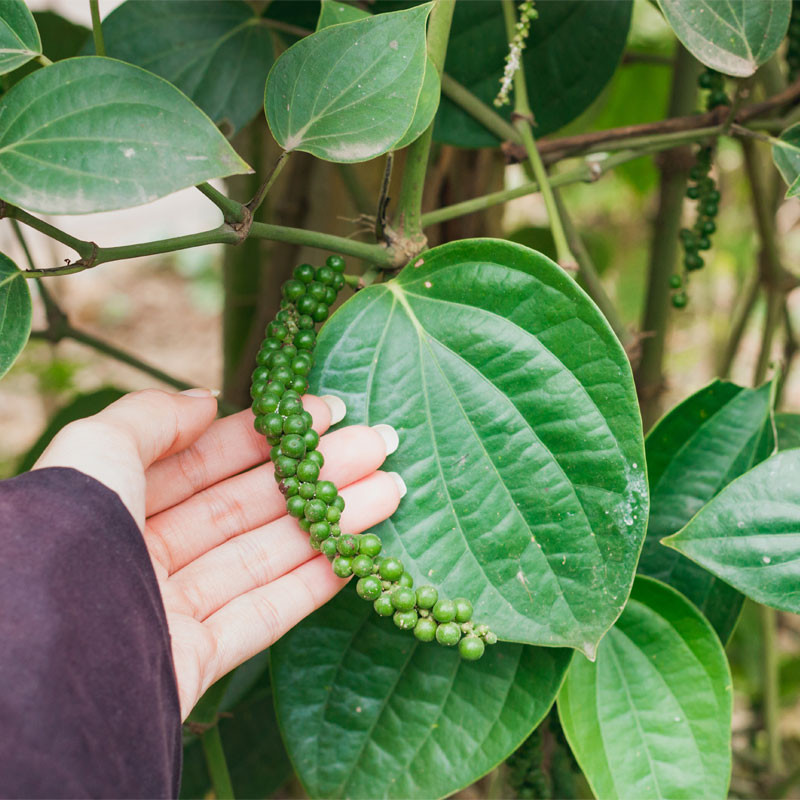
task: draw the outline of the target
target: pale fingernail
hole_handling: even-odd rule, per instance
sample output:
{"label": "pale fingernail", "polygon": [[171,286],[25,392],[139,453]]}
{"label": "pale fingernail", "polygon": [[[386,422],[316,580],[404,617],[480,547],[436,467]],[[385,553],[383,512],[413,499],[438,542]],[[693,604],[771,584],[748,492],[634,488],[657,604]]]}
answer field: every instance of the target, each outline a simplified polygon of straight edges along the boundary
{"label": "pale fingernail", "polygon": [[384,440],[386,448],[386,456],[390,455],[396,451],[399,445],[399,436],[396,430],[391,426],[387,424],[380,424],[372,426],[372,427],[381,437]]}
{"label": "pale fingernail", "polygon": [[185,396],[201,398],[218,397],[221,391],[217,390],[213,390],[206,388],[192,388],[179,393]]}
{"label": "pale fingernail", "polygon": [[400,494],[401,499],[407,494],[407,487],[404,481],[400,475],[396,472],[388,472],[387,474],[393,479],[397,486]]}
{"label": "pale fingernail", "polygon": [[346,407],[344,402],[338,397],[331,395],[323,395],[320,399],[324,401],[330,410],[331,418],[331,425],[338,423],[346,416]]}

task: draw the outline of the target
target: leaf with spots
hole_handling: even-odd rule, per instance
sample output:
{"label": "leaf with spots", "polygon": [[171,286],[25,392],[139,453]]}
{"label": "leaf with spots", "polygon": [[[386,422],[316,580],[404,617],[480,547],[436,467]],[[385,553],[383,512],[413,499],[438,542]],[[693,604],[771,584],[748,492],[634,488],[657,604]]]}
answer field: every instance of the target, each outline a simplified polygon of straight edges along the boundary
{"label": "leaf with spots", "polygon": [[389,619],[381,618],[352,591],[345,589],[338,597],[290,631],[269,650],[277,716],[289,756],[308,794],[313,798],[427,800],[448,796],[486,774],[518,747],[552,706],[570,659],[570,650],[500,643],[489,648],[480,661],[462,661],[457,652],[434,643],[420,643],[406,631],[399,631]]}
{"label": "leaf with spots", "polygon": [[407,10],[376,15],[323,28],[296,43],[281,55],[270,72],[265,92],[265,113],[274,138],[287,151],[302,150],[323,159],[340,163],[365,161],[394,149],[412,125],[423,88],[427,59],[425,28],[432,4],[426,3]]}
{"label": "leaf with spots", "polygon": [[606,800],[661,800],[665,798],[702,798],[723,800],[727,795],[731,764],[732,687],[729,666],[720,641],[706,619],[680,593],[652,579],[639,577],[623,614],[599,647],[595,664],[576,654],[558,698],[558,710],[567,740],[596,797]]}
{"label": "leaf with spots", "polygon": [[173,85],[149,72],[114,59],[93,56],[66,59],[26,76],[0,99],[0,198],[28,210],[57,214],[79,214],[137,206],[207,180],[246,172],[250,170],[206,115]]}
{"label": "leaf with spots", "polygon": [[399,556],[415,580],[440,586],[448,596],[467,596],[475,606],[475,619],[488,623],[501,639],[531,644],[574,647],[590,654],[622,610],[631,585],[644,533],[648,507],[641,425],[628,359],[601,313],[575,282],[545,256],[510,242],[484,239],[459,241],[427,251],[391,281],[359,292],[333,315],[320,334],[311,391],[343,396],[349,412],[343,424],[388,422],[399,431],[401,445],[385,466],[402,474],[409,490],[395,515],[377,529],[389,554]]}

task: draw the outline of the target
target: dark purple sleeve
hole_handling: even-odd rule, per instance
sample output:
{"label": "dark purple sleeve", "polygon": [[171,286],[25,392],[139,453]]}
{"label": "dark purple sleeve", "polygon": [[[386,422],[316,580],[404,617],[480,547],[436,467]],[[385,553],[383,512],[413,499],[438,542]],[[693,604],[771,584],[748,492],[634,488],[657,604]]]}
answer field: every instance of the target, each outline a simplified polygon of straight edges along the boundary
{"label": "dark purple sleeve", "polygon": [[0,483],[0,797],[85,797],[146,798],[177,797],[181,756],[180,712],[165,614],[156,579],[139,529],[117,495],[97,481],[73,469],[53,468],[28,473]]}

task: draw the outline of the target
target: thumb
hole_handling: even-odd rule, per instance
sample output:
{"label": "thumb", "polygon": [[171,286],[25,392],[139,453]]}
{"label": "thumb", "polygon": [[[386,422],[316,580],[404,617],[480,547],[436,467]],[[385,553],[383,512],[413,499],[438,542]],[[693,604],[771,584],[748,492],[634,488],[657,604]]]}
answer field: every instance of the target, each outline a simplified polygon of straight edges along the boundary
{"label": "thumb", "polygon": [[214,394],[206,389],[194,389],[178,394],[155,390],[146,390],[129,394],[92,416],[69,424],[57,434],[34,465],[34,469],[49,467],[70,467],[89,475],[117,493],[142,529],[144,524],[145,506],[145,470],[154,461],[185,448],[197,439],[215,418],[217,406]]}

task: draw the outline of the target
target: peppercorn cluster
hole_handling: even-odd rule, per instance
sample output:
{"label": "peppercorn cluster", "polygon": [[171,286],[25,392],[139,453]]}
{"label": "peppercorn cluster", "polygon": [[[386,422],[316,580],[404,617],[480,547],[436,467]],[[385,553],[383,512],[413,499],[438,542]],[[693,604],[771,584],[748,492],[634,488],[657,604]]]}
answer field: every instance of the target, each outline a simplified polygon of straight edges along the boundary
{"label": "peppercorn cluster", "polygon": [[467,598],[444,599],[432,585],[413,589],[413,579],[397,558],[383,555],[381,539],[373,533],[354,535],[342,533],[339,522],[346,503],[333,482],[319,479],[324,459],[318,448],[320,436],[313,430],[311,415],[303,409],[301,395],[307,390],[316,339],[315,325],[324,321],[343,284],[344,259],[331,255],[319,269],[307,264],[296,266],[292,278],[283,285],[280,309],[274,321],[268,324],[257,358],[257,366],[252,375],[251,395],[255,429],[266,437],[278,487],[286,499],[287,512],[310,537],[311,547],[327,556],[337,577],[357,576],[356,591],[360,597],[371,602],[379,616],[391,617],[399,629],[411,630],[420,642],[436,641],[445,646],[456,646],[466,661],[481,658],[487,645],[498,640],[487,626],[472,623],[473,607]]}
{"label": "peppercorn cluster", "polygon": [[[670,278],[670,286],[674,291],[671,298],[673,306],[677,308],[684,308],[688,302],[687,288],[689,273],[700,269],[706,264],[700,252],[711,249],[711,236],[716,230],[716,219],[720,197],[715,180],[710,174],[713,160],[713,148],[709,143],[699,146],[695,158],[695,162],[689,173],[690,183],[686,191],[687,198],[697,202],[696,219],[693,228],[685,228],[680,231],[680,238],[684,253],[683,264],[683,274],[673,274]],[[708,68],[697,78],[700,88],[708,91],[706,99],[706,109],[711,110],[723,105],[729,105],[730,101],[724,90],[724,75]]]}
{"label": "peppercorn cluster", "polygon": [[792,4],[790,21],[788,29],[788,38],[786,55],[786,59],[788,67],[788,77],[790,82],[794,82],[800,74],[800,2],[793,0]]}

